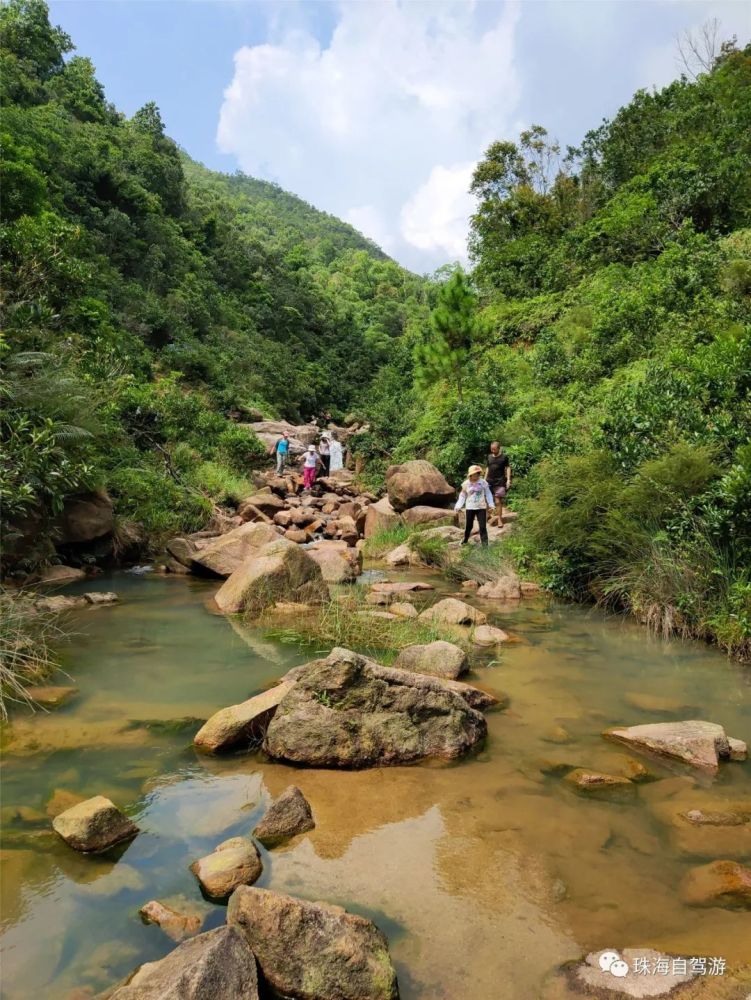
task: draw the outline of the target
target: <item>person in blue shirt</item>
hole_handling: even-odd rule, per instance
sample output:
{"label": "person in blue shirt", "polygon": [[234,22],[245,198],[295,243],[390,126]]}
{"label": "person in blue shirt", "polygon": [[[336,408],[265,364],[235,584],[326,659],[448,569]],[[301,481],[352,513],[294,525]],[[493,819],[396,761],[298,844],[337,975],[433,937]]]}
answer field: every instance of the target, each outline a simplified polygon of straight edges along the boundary
{"label": "person in blue shirt", "polygon": [[289,457],[289,434],[285,431],[282,436],[277,441],[269,453],[276,455],[276,474],[282,475]]}
{"label": "person in blue shirt", "polygon": [[456,512],[466,507],[466,520],[463,545],[467,544],[476,519],[477,520],[482,546],[488,546],[487,522],[488,512],[494,510],[494,499],[488,483],[482,476],[482,468],[477,465],[471,465],[468,470],[468,477],[462,485],[458,500],[455,506]]}

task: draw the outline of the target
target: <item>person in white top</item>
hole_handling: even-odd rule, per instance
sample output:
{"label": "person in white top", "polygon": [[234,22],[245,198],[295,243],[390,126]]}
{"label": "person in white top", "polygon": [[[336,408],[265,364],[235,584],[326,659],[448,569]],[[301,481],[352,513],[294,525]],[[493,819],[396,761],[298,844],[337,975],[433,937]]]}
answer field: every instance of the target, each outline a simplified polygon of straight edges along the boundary
{"label": "person in white top", "polygon": [[335,433],[332,432],[329,440],[330,458],[330,471],[333,472],[343,468],[343,449],[342,445],[338,440]]}
{"label": "person in white top", "polygon": [[482,476],[482,468],[477,465],[471,465],[468,470],[468,478],[464,481],[455,508],[456,512],[466,507],[466,520],[463,544],[467,544],[475,521],[477,520],[482,546],[488,546],[487,522],[488,512],[494,510],[494,499],[488,483]]}
{"label": "person in white top", "polygon": [[318,450],[320,456],[323,469],[323,474],[327,476],[330,470],[330,438],[328,432],[326,432],[320,435]]}

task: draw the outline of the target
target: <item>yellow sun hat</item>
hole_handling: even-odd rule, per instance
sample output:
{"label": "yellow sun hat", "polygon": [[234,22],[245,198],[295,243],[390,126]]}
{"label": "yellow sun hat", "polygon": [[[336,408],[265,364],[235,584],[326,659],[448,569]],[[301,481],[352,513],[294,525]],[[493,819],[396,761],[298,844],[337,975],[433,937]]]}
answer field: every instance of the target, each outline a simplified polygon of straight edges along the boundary
{"label": "yellow sun hat", "polygon": [[482,474],[483,471],[481,466],[477,465],[471,465],[468,470],[468,476],[470,476],[477,473]]}

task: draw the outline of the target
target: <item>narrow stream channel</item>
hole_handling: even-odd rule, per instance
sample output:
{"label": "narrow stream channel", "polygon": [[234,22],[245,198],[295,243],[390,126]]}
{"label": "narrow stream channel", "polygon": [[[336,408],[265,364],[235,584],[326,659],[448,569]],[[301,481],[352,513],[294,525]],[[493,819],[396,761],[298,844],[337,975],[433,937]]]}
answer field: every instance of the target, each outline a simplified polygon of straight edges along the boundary
{"label": "narrow stream channel", "polygon": [[[18,710],[4,732],[2,926],[4,999],[81,1000],[108,986],[143,961],[158,958],[174,946],[158,927],[142,925],[137,911],[147,900],[185,898],[205,914],[204,930],[223,922],[225,908],[204,902],[187,866],[225,838],[251,832],[269,798],[296,782],[312,803],[317,829],[285,847],[262,853],[265,871],[258,885],[343,905],[373,918],[388,935],[404,1000],[534,1000],[553,966],[595,948],[652,947],[679,954],[724,956],[728,962],[751,961],[751,913],[685,907],[677,889],[688,868],[702,861],[665,818],[664,803],[686,799],[702,807],[751,798],[751,764],[724,764],[714,781],[649,761],[655,782],[640,785],[629,801],[589,800],[543,772],[551,760],[609,771],[622,770],[629,751],[603,741],[600,732],[611,725],[701,717],[719,723],[734,737],[751,738],[751,672],[701,644],[651,640],[642,629],[581,608],[534,601],[514,610],[482,605],[514,638],[493,659],[478,660],[468,680],[511,697],[509,709],[488,713],[489,738],[481,754],[456,764],[383,769],[352,773],[291,769],[254,755],[215,758],[195,753],[190,744],[200,718],[258,692],[293,665],[316,655],[215,616],[206,606],[216,584],[194,579],[122,574],[96,583],[120,594],[122,604],[70,616],[77,634],[64,651],[64,667],[81,693],[66,706],[49,714]],[[48,816],[66,807],[66,793],[106,795],[135,818],[143,831],[117,858],[78,856],[50,832]],[[634,707],[634,695],[654,695],[673,703],[658,714]],[[454,592],[450,584],[431,576],[439,591]]]}

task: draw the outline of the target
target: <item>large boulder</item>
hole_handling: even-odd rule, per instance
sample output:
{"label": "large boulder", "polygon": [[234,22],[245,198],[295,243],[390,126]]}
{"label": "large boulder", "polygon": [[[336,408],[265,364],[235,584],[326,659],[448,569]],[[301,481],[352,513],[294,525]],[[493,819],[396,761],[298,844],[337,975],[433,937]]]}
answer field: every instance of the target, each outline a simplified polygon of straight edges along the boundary
{"label": "large boulder", "polygon": [[326,659],[314,661],[293,671],[295,685],[282,700],[268,727],[263,747],[270,756],[290,762],[320,767],[354,768],[404,763],[430,757],[453,759],[468,751],[483,739],[487,730],[485,719],[460,696],[435,678],[425,678],[430,684],[414,683],[420,675],[381,667],[346,649],[335,648]]}
{"label": "large boulder", "polygon": [[340,907],[320,902],[310,902],[263,889],[241,887],[233,894],[228,907],[227,924],[244,935],[265,979],[276,994],[300,1000],[398,1000],[398,987],[385,936],[369,919],[349,913]]}
{"label": "large boulder", "polygon": [[280,538],[260,548],[254,557],[244,563],[230,575],[214,597],[219,609],[225,613],[245,612],[256,615],[279,600],[306,603],[320,602],[328,599],[328,589],[323,579],[320,566],[300,546],[286,538]]}
{"label": "large boulder", "polygon": [[388,498],[384,497],[376,503],[369,505],[366,512],[363,531],[365,539],[390,530],[402,523],[401,517],[393,508]]}
{"label": "large boulder", "polygon": [[395,668],[433,675],[450,679],[455,679],[468,670],[468,661],[466,653],[460,647],[446,641],[436,641],[423,645],[414,645],[406,647],[400,651],[394,663]]}
{"label": "large boulder", "polygon": [[57,524],[57,543],[63,545],[91,542],[111,534],[114,527],[114,515],[112,502],[109,496],[103,492],[74,495],[67,498]]}
{"label": "large boulder", "polygon": [[177,536],[166,543],[166,549],[170,556],[181,565],[188,569],[192,569],[193,563],[193,558],[197,551],[197,547],[193,539]]}
{"label": "large boulder", "polygon": [[435,466],[424,460],[414,460],[389,468],[386,473],[386,487],[389,499],[394,510],[400,512],[422,505],[434,507],[447,507],[455,501],[456,492]]}
{"label": "large boulder", "polygon": [[312,830],[315,826],[310,804],[298,787],[291,785],[273,802],[253,832],[255,837],[267,848],[272,847],[296,835]]}
{"label": "large boulder", "polygon": [[242,933],[233,927],[223,926],[186,940],[161,960],[144,964],[123,984],[107,995],[109,1000],[210,1000],[259,1000],[256,960]]}
{"label": "large boulder", "polygon": [[751,909],[751,869],[731,860],[719,860],[691,869],[687,874],[683,882],[681,892],[684,902],[694,906]]}
{"label": "large boulder", "polygon": [[326,583],[332,583],[336,584],[354,582],[362,571],[362,553],[349,546],[346,542],[334,541],[321,541],[306,550],[308,555],[320,566],[323,578]]}
{"label": "large boulder", "polygon": [[435,624],[457,625],[468,624],[483,625],[486,621],[486,615],[470,605],[458,599],[449,597],[439,601],[422,612],[418,618],[423,621]]}
{"label": "large boulder", "polygon": [[222,577],[228,577],[244,564],[253,558],[263,546],[275,541],[280,537],[275,528],[267,524],[246,523],[214,539],[191,556],[192,567],[196,570]]}
{"label": "large boulder", "polygon": [[239,704],[227,707],[214,714],[203,726],[194,738],[194,744],[202,749],[214,752],[260,743],[270,720],[282,699],[292,686],[292,682],[284,681],[274,687]]}
{"label": "large boulder", "polygon": [[80,852],[101,852],[135,836],[138,832],[138,827],[109,800],[103,796],[95,796],[72,806],[53,818],[52,827],[68,845]]}
{"label": "large boulder", "polygon": [[717,772],[720,759],[745,759],[745,744],[728,738],[721,725],[701,720],[647,724],[628,727],[614,727],[602,734],[611,739],[625,743],[632,747],[649,751],[659,755],[678,760],[695,767],[713,773]]}
{"label": "large boulder", "polygon": [[454,523],[454,511],[451,509],[421,505],[406,509],[401,515],[405,524],[411,527],[425,524],[442,525],[450,525]]}
{"label": "large boulder", "polygon": [[257,847],[252,841],[242,837],[235,837],[222,842],[209,854],[190,865],[190,870],[196,877],[207,896],[214,900],[225,900],[239,885],[250,885],[258,879],[262,872],[262,865]]}

